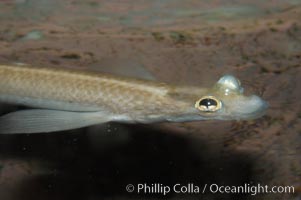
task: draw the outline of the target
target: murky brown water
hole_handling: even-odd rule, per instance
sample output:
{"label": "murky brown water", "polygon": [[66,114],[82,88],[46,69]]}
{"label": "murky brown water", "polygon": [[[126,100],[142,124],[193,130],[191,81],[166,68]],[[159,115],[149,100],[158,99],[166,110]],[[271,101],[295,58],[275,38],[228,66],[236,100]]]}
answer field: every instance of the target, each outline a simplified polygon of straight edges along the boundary
{"label": "murky brown water", "polygon": [[[123,65],[125,72],[133,66],[147,68],[159,81],[202,86],[211,86],[222,74],[231,73],[240,79],[247,93],[257,93],[269,102],[270,108],[264,117],[253,121],[233,122],[224,122],[216,121],[173,124],[135,125],[108,124],[73,131],[47,134],[25,135],[0,135],[0,199],[142,199],[166,199],[161,195],[144,195],[125,192],[125,186],[130,183],[160,183],[166,185],[193,183],[199,185],[214,183],[226,185],[244,185],[245,183],[269,185],[294,185],[296,191],[294,195],[284,194],[249,195],[219,194],[188,194],[184,195],[168,194],[169,199],[298,199],[301,191],[301,139],[300,135],[301,127],[300,95],[301,91],[301,7],[298,1],[273,1],[273,3],[228,1],[201,2],[189,0],[184,3],[180,1],[81,1],[72,0],[60,1],[0,0],[0,61],[4,63],[11,62],[23,62],[35,65],[84,68],[96,70]],[[2,113],[19,108],[3,106]]]}

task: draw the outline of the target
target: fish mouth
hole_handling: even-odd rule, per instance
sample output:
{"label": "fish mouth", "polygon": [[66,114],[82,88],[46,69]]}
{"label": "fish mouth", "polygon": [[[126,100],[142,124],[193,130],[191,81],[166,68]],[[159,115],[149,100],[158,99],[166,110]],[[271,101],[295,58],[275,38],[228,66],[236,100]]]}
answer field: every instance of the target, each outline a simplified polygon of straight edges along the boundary
{"label": "fish mouth", "polygon": [[233,118],[233,119],[240,120],[242,119],[243,120],[255,119],[263,116],[268,108],[268,103],[259,97],[255,95],[253,95],[242,101],[238,101],[235,105],[231,107],[232,115],[231,112],[229,114],[231,119],[231,114]]}

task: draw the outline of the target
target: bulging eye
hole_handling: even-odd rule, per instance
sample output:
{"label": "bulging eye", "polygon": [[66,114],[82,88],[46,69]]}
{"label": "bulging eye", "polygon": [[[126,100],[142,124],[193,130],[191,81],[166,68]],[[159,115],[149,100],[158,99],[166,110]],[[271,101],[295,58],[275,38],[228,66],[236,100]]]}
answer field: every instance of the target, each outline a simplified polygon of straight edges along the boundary
{"label": "bulging eye", "polygon": [[201,111],[206,112],[214,112],[220,109],[221,107],[222,106],[220,101],[214,97],[212,96],[205,96],[203,97],[196,102],[195,107],[197,108]]}

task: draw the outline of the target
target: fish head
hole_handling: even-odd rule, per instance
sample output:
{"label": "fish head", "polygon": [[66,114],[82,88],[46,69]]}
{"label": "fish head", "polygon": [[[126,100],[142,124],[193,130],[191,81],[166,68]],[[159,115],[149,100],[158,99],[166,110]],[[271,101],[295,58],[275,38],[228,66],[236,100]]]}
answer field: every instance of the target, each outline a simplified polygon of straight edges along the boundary
{"label": "fish head", "polygon": [[267,102],[255,95],[247,96],[244,95],[244,90],[239,80],[231,75],[225,75],[218,80],[218,81],[212,88],[207,91],[205,95],[198,99],[195,104],[195,109],[197,109],[199,116],[203,119],[208,119],[231,120],[244,120],[253,119],[263,116],[268,106]]}

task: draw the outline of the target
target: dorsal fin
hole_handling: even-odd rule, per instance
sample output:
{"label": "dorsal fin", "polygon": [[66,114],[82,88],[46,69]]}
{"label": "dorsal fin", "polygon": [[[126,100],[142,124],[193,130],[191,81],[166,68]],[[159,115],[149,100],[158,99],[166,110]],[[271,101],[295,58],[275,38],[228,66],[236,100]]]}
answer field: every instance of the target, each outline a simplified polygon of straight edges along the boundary
{"label": "dorsal fin", "polygon": [[120,76],[125,76],[127,77],[136,78],[148,80],[156,80],[154,76],[143,66],[143,64],[136,61],[130,59],[114,58],[106,58],[108,59],[103,59],[92,67],[94,69],[100,72],[102,72]]}

